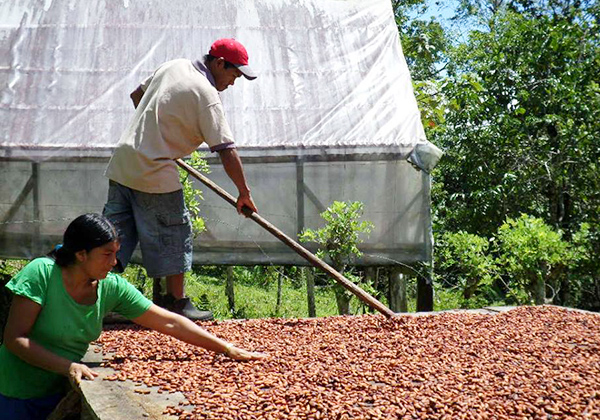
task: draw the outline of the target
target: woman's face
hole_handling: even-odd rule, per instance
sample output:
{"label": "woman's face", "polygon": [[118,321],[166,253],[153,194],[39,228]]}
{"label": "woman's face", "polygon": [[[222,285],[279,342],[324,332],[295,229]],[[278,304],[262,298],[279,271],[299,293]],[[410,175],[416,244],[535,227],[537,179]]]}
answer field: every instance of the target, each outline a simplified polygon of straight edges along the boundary
{"label": "woman's face", "polygon": [[84,252],[84,257],[82,262],[81,260],[81,267],[86,273],[90,279],[97,280],[104,279],[111,270],[117,264],[116,254],[120,247],[119,241],[113,241],[99,247],[94,248],[88,252]]}

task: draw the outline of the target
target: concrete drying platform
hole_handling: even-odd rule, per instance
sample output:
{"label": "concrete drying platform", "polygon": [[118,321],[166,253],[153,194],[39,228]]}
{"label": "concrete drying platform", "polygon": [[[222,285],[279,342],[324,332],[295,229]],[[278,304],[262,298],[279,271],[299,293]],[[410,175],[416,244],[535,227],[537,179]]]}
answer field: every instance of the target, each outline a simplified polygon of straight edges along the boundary
{"label": "concrete drying platform", "polygon": [[[178,407],[188,410],[194,407],[179,405],[187,400],[181,392],[169,393],[165,392],[159,393],[156,387],[150,388],[144,385],[130,381],[108,380],[103,380],[117,372],[112,369],[99,366],[103,361],[108,360],[102,353],[99,347],[91,346],[83,361],[100,374],[94,381],[82,381],[81,387],[82,393],[82,420],[119,420],[142,419],[173,419],[177,417],[165,413],[167,406]],[[433,316],[444,313],[498,314],[510,311],[516,307],[485,307],[480,309],[466,310],[452,310],[436,312],[402,313],[398,316]],[[572,311],[585,312],[576,309]]]}

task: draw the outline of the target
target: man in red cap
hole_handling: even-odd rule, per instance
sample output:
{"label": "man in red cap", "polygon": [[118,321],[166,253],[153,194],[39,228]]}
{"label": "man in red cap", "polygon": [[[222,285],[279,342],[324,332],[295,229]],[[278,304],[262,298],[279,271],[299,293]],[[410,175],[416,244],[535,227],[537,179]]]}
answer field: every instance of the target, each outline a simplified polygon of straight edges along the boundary
{"label": "man in red cap", "polygon": [[203,143],[207,144],[212,152],[218,152],[225,170],[238,189],[237,210],[241,215],[244,205],[257,212],[248,187],[240,159],[236,151],[231,130],[225,118],[222,104],[218,93],[233,85],[240,76],[252,81],[256,76],[248,64],[248,54],[243,45],[234,39],[220,39],[214,42],[204,59],[194,61],[179,59],[164,63],[130,95],[137,110],[113,153],[105,174],[109,179],[109,191],[104,213],[116,226],[120,233],[121,247],[117,256],[117,271],[125,269],[139,241],[143,263],[149,276],[155,278],[166,277],[167,293],[162,303],[166,308],[194,320],[213,319],[210,312],[198,311],[184,294],[184,273],[191,269],[192,257],[192,234],[190,218],[184,202],[177,166],[174,160],[189,155]]}

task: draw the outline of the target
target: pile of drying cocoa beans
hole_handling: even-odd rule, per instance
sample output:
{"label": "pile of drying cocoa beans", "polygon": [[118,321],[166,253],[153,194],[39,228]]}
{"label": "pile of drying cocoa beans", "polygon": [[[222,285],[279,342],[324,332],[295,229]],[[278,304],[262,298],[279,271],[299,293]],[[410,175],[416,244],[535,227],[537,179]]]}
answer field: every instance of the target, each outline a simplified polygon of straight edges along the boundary
{"label": "pile of drying cocoa beans", "polygon": [[600,314],[583,313],[550,306],[518,308],[495,315],[459,312],[416,317],[403,316],[388,320],[380,315],[351,316],[308,319],[266,319],[201,323],[207,330],[245,349],[267,353],[268,360],[238,362],[145,329],[119,327],[104,332],[99,340],[104,352],[113,356],[108,365],[117,371],[111,379],[129,380],[157,387],[163,392],[181,391],[186,397],[186,409],[170,406],[167,411],[183,419],[567,419],[600,419]]}

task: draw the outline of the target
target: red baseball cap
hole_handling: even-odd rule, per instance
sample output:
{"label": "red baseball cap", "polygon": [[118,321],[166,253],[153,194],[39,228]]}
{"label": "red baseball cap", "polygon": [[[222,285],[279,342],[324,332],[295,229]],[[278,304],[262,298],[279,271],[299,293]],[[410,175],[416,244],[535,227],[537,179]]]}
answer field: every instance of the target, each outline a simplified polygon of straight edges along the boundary
{"label": "red baseball cap", "polygon": [[253,70],[248,65],[248,54],[245,48],[241,43],[234,39],[222,38],[214,42],[211,47],[209,53],[212,57],[221,58],[237,67],[247,79],[252,80],[257,77]]}

